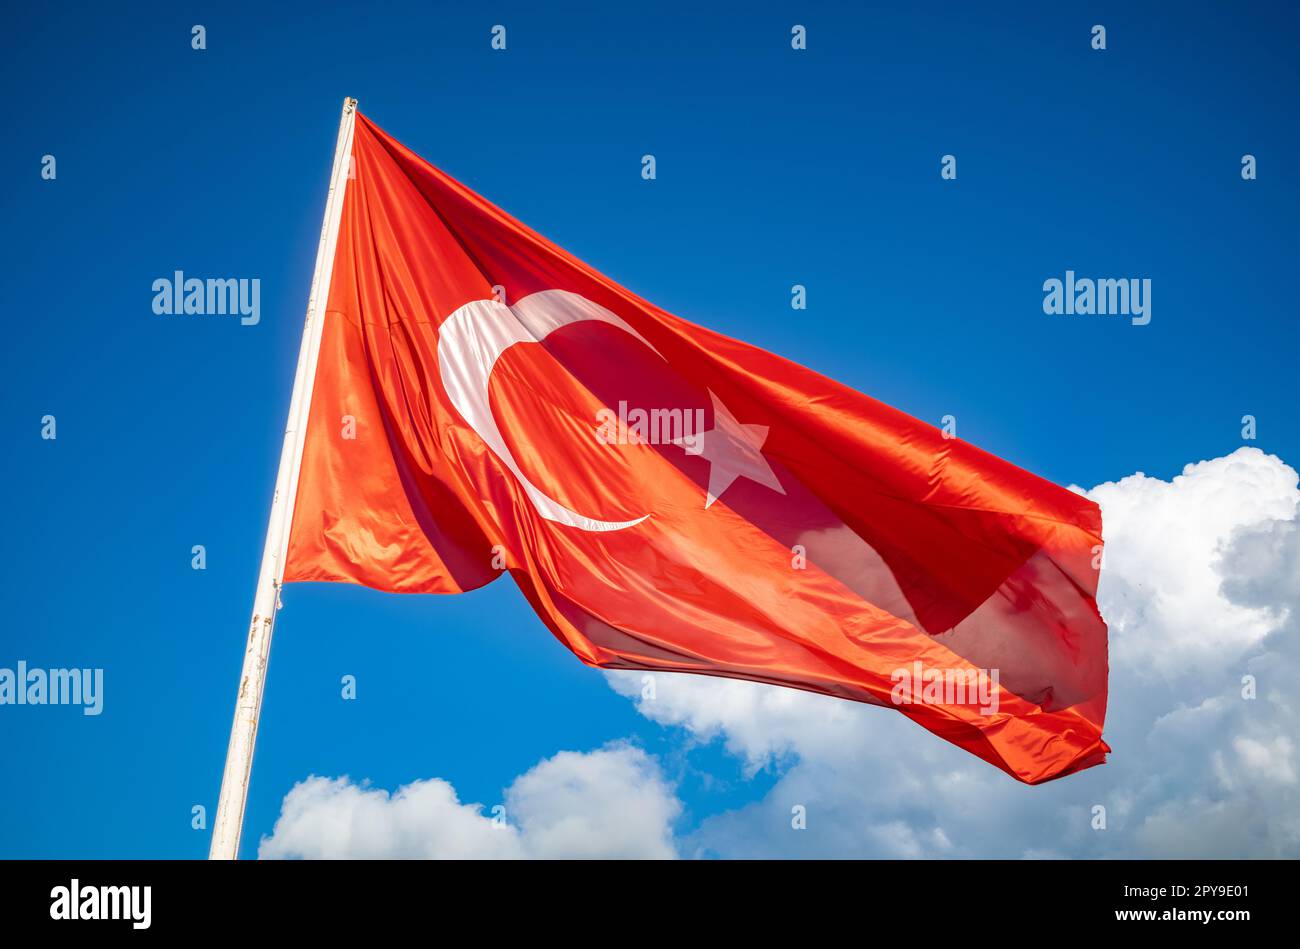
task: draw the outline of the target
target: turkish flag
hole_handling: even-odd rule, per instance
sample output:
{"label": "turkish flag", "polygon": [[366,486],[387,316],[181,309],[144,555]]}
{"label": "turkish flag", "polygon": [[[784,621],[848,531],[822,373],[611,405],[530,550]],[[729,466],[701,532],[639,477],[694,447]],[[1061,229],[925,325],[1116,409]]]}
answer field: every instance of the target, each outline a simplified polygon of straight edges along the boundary
{"label": "turkish flag", "polygon": [[455,593],[482,586],[508,570],[545,624],[582,662],[604,668],[703,673],[783,685],[891,707],[1021,780],[1033,784],[1105,761],[1106,628],[1095,605],[1102,522],[1096,504],[801,366],[670,315],[618,285],[515,220],[358,116],[314,383],[284,581],[345,581],[396,592]]}

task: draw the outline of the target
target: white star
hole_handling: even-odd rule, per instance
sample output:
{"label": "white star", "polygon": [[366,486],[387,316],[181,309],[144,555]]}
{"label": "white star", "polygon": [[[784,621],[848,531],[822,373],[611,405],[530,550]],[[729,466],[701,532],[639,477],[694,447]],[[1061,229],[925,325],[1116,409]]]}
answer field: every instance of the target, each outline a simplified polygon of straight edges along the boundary
{"label": "white star", "polygon": [[765,425],[739,423],[714,392],[709,390],[714,412],[714,427],[710,431],[697,433],[691,438],[677,438],[673,443],[685,448],[688,453],[702,456],[711,463],[705,508],[709,508],[737,478],[743,476],[784,495],[784,490],[760,450],[769,432],[769,427]]}

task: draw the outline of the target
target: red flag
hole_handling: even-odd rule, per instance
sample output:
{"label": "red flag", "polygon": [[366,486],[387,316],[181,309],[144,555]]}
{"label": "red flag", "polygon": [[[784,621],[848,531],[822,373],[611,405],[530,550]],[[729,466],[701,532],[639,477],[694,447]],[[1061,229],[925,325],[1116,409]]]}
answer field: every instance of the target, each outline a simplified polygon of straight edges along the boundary
{"label": "red flag", "polygon": [[353,147],[355,177],[347,183],[290,535],[285,581],[346,581],[388,591],[454,593],[482,586],[507,568],[550,631],[585,663],[605,668],[695,672],[778,684],[896,708],[925,728],[1031,784],[1103,762],[1107,672],[1106,628],[1094,604],[1102,523],[1097,505],[792,362],[672,316],[624,289],[510,217],[358,116]]}

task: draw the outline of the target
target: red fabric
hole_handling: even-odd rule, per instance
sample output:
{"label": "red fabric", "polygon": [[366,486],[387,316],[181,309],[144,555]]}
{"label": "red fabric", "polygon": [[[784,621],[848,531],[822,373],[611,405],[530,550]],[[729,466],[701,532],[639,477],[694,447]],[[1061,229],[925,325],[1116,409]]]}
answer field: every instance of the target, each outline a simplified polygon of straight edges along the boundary
{"label": "red fabric", "polygon": [[[1107,672],[1106,628],[1095,606],[1101,521],[1097,505],[797,364],[672,316],[619,286],[505,214],[358,116],[354,144],[355,179],[348,182],[290,540],[285,581],[346,581],[390,591],[454,594],[498,577],[500,559],[550,630],[585,663],[610,668],[696,672],[779,684],[897,708],[925,728],[1031,784],[1103,762]],[[567,290],[613,313],[642,338],[603,321],[580,321],[505,350],[490,374],[491,412],[522,475],[542,493],[574,512],[605,521],[646,520],[621,530],[594,532],[543,518],[522,483],[454,405],[439,370],[440,324],[465,304],[492,299],[497,284],[511,306],[540,291]],[[760,452],[780,491],[755,468],[740,474],[705,507],[714,461],[671,444],[601,444],[595,413],[619,406],[704,409],[706,432],[719,424],[714,396],[740,425],[768,427]],[[895,705],[898,670],[917,670],[998,670],[997,711],[943,699]],[[355,438],[345,438],[345,415],[355,419]]]}

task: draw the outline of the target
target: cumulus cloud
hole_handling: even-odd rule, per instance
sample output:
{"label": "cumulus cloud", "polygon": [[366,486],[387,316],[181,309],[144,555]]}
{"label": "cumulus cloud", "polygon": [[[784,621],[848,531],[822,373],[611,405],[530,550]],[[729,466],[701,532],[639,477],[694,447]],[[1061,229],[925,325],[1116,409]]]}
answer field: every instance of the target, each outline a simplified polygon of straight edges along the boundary
{"label": "cumulus cloud", "polygon": [[391,792],[345,778],[309,777],[287,793],[272,834],[261,839],[260,858],[391,858],[395,859],[502,858],[675,858],[672,826],[682,807],[654,759],[636,747],[621,742],[589,753],[561,752],[518,777],[505,793],[504,814],[484,813],[483,805],[461,803],[452,785],[440,779],[420,780]]}
{"label": "cumulus cloud", "polygon": [[447,859],[480,857],[519,858],[524,852],[518,829],[510,826],[494,827],[492,819],[484,815],[480,804],[461,804],[452,785],[439,779],[419,780],[392,792],[352,782],[347,777],[329,778],[314,775],[295,785],[285,798],[272,834],[261,839],[259,858],[355,859],[378,858],[409,859]]}
{"label": "cumulus cloud", "polygon": [[1224,579],[1222,559],[1238,533],[1273,529],[1271,525],[1293,523],[1297,510],[1296,471],[1257,449],[1243,448],[1228,456],[1186,466],[1182,474],[1166,482],[1140,473],[1096,487],[1085,493],[1102,506],[1106,549],[1099,596],[1110,627],[1112,663],[1147,677],[1175,677],[1193,670],[1211,671],[1226,659],[1259,642],[1276,626],[1275,603],[1255,603],[1225,594],[1220,588]]}
{"label": "cumulus cloud", "polygon": [[672,837],[672,825],[682,808],[653,758],[631,745],[620,745],[587,754],[561,752],[518,778],[506,793],[507,812],[517,821],[527,854],[538,857],[632,858],[671,858],[676,855]]}
{"label": "cumulus cloud", "polygon": [[[1115,750],[1108,765],[1035,788],[1025,787],[887,711],[775,687],[698,677],[659,675],[649,698],[638,673],[609,673],[612,687],[635,700],[640,713],[663,725],[680,727],[692,742],[719,739],[751,770],[773,768],[780,777],[765,799],[708,819],[681,844],[689,853],[728,856],[1029,857],[1300,856],[1300,803],[1296,741],[1300,719],[1291,691],[1300,669],[1300,538],[1296,471],[1275,457],[1247,447],[1225,457],[1189,465],[1169,482],[1137,474],[1084,491],[1102,505],[1107,546],[1098,599],[1111,628],[1111,696],[1106,733]],[[1105,830],[1094,829],[1098,807],[1105,808]],[[802,810],[804,829],[794,830],[796,810]]]}

